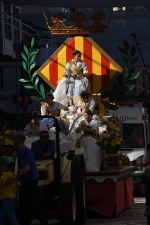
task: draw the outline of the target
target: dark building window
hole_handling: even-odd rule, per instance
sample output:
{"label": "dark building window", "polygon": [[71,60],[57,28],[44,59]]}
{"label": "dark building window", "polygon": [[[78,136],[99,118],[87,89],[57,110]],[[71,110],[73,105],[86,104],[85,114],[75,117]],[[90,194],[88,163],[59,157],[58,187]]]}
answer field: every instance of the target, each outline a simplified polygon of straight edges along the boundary
{"label": "dark building window", "polygon": [[11,29],[11,6],[7,4],[4,5],[4,9],[5,15],[4,13],[5,28],[5,37],[11,39],[12,38]]}
{"label": "dark building window", "polygon": [[19,9],[14,6],[13,9],[14,21],[13,19],[14,27],[14,33],[15,37],[14,35],[14,39],[15,41],[17,37],[20,38],[20,23],[18,18],[17,20],[17,18],[19,14]]}

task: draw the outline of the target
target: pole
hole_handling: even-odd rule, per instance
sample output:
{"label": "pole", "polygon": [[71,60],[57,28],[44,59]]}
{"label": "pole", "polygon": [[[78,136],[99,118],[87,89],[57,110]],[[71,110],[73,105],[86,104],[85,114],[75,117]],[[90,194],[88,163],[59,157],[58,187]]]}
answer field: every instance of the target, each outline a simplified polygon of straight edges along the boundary
{"label": "pole", "polygon": [[17,100],[16,98],[16,104],[17,118],[17,123],[18,123],[20,119],[19,106],[19,80],[18,65],[18,57],[16,52],[16,96]]}
{"label": "pole", "polygon": [[[14,50],[16,54],[16,112],[17,116],[16,120],[17,118],[17,123],[18,123],[20,118],[19,105],[19,78],[18,65],[19,49],[19,44],[17,44],[17,29],[15,27],[14,30],[14,40],[16,43],[14,43]],[[16,19],[16,6],[14,6],[14,16]],[[15,23],[16,26],[16,20],[14,21]]]}

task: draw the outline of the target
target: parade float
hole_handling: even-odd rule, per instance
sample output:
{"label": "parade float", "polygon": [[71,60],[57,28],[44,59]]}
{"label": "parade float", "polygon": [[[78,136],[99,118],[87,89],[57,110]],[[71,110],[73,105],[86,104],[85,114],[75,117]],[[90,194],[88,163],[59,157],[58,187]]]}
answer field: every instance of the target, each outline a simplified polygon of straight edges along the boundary
{"label": "parade float", "polygon": [[[102,21],[104,20],[104,15],[100,12],[94,14],[92,18],[93,22],[93,25],[89,26],[84,25],[83,21],[85,18],[81,12],[73,15],[72,19],[75,23],[69,27],[64,24],[65,20],[64,16],[61,14],[54,15],[51,19],[54,24],[51,26],[46,15],[44,15],[48,28],[52,35],[70,35],[64,42],[37,71],[38,75],[52,88],[55,90],[59,81],[63,78],[64,70],[66,64],[72,57],[72,53],[75,48],[81,51],[81,58],[87,65],[89,72],[88,78],[90,82],[92,91],[92,96],[98,106],[97,114],[100,118],[105,117],[105,108],[101,101],[101,94],[116,78],[124,69],[116,63],[90,36],[90,33],[104,33],[108,30],[109,23],[105,25]],[[87,179],[88,205],[90,209],[97,213],[105,215],[109,217],[113,215],[118,215],[123,210],[132,206],[133,202],[133,183],[132,176],[133,168],[129,166],[129,161],[128,157],[118,153],[119,149],[123,144],[123,141],[121,137],[120,122],[115,120],[113,117],[106,120],[106,129],[101,134],[101,139],[97,140],[97,145],[100,146],[103,153],[102,159],[97,159],[102,161],[99,168],[95,170],[93,169],[87,171]],[[112,138],[117,132],[117,138],[113,140],[109,140],[108,136]]]}

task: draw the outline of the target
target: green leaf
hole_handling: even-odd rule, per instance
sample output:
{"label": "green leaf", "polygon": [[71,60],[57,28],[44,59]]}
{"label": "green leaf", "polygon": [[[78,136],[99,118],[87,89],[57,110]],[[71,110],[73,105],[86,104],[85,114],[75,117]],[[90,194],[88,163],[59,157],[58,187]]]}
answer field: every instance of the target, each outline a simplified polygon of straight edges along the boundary
{"label": "green leaf", "polygon": [[129,74],[128,68],[126,66],[124,69],[124,73],[123,74],[125,79],[127,79]]}
{"label": "green leaf", "polygon": [[32,76],[32,80],[37,76],[37,72],[35,70]]}
{"label": "green leaf", "polygon": [[37,54],[39,51],[39,49],[36,50],[31,52],[33,53],[30,54],[30,57]]}
{"label": "green leaf", "polygon": [[31,40],[31,48],[33,48],[34,44],[34,36]]}
{"label": "green leaf", "polygon": [[139,72],[135,73],[132,73],[130,77],[129,76],[128,80],[132,80],[136,79],[139,75]]}
{"label": "green leaf", "polygon": [[136,47],[134,46],[132,46],[130,50],[131,59],[136,53]]}
{"label": "green leaf", "polygon": [[39,77],[37,77],[35,81],[35,86],[37,87],[39,81]]}
{"label": "green leaf", "polygon": [[28,57],[29,53],[28,49],[25,44],[23,47],[26,54]]}
{"label": "green leaf", "polygon": [[128,65],[128,60],[125,56],[121,55],[121,58],[123,62],[127,65]]}
{"label": "green leaf", "polygon": [[127,85],[128,90],[132,90],[134,87],[134,85]]}
{"label": "green leaf", "polygon": [[43,98],[35,96],[30,96],[30,98],[36,101],[39,101],[43,99]]}
{"label": "green leaf", "polygon": [[30,82],[30,80],[20,79],[18,80],[21,82]]}
{"label": "green leaf", "polygon": [[24,70],[26,70],[28,72],[27,66],[26,62],[22,61],[22,63]]}
{"label": "green leaf", "polygon": [[126,49],[122,48],[123,47],[118,46],[119,51],[124,54],[127,55],[128,55],[128,51],[127,53]]}
{"label": "green leaf", "polygon": [[34,62],[35,62],[36,55],[33,55],[30,60],[30,65]]}
{"label": "green leaf", "polygon": [[129,48],[129,45],[127,41],[125,39],[123,43],[125,48],[128,52]]}
{"label": "green leaf", "polygon": [[135,58],[131,60],[131,66],[133,66],[138,62],[139,58],[138,56],[136,57]]}
{"label": "green leaf", "polygon": [[41,94],[43,97],[44,99],[45,95],[45,90],[43,84],[41,82],[40,86],[40,90]]}
{"label": "green leaf", "polygon": [[54,91],[51,89],[49,93],[52,94],[53,94]]}
{"label": "green leaf", "polygon": [[45,103],[46,102],[41,101],[43,102],[40,102],[41,105]]}
{"label": "green leaf", "polygon": [[21,52],[21,55],[23,59],[27,62],[28,60],[24,53]]}
{"label": "green leaf", "polygon": [[35,63],[33,63],[30,67],[30,71],[35,67]]}
{"label": "green leaf", "polygon": [[27,89],[35,89],[33,86],[29,85],[25,85],[23,86]]}

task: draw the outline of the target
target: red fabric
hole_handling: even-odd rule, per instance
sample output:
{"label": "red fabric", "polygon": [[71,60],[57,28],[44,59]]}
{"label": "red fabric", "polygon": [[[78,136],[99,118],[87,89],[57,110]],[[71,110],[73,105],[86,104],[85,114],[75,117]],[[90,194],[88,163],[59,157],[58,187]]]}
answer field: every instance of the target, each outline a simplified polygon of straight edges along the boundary
{"label": "red fabric", "polygon": [[47,210],[46,212],[45,210],[45,214],[49,217],[54,219],[59,217],[57,216],[59,215],[55,214],[57,213],[51,210]]}
{"label": "red fabric", "polygon": [[132,177],[128,177],[127,179],[126,177],[125,184],[125,194],[126,192],[125,201],[125,208],[129,208],[133,205],[134,201],[134,191],[133,182],[133,178]]}
{"label": "red fabric", "polygon": [[123,209],[124,211],[125,205],[125,184],[124,186],[125,181],[123,180],[119,180],[121,181],[116,182],[115,187],[115,199],[116,211],[116,215],[120,215],[119,214]]}
{"label": "red fabric", "polygon": [[92,179],[91,179],[87,181],[87,190],[88,202],[88,206],[94,211],[100,214],[102,214],[106,216],[111,217],[113,213],[115,206],[115,185],[114,181],[110,179],[106,179],[104,182],[100,183],[99,183]]}
{"label": "red fabric", "polygon": [[104,180],[104,182],[100,183],[96,182],[94,179],[89,179],[87,182],[87,187],[88,205],[92,210],[100,214],[104,215],[108,217],[111,217],[116,207],[116,215],[117,215],[123,210],[126,208],[130,208],[133,204],[134,200],[133,187],[133,181],[132,177],[130,177],[119,181],[115,183],[113,180],[109,179]]}

